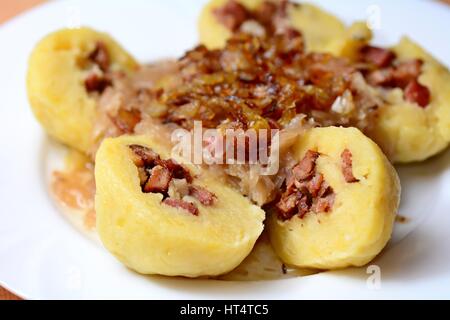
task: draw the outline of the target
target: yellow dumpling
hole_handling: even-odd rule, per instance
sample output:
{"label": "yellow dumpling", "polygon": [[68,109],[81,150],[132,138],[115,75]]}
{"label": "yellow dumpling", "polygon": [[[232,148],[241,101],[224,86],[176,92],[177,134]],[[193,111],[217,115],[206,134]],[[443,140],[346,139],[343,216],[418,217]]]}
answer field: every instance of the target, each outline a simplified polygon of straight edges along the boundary
{"label": "yellow dumpling", "polygon": [[107,34],[95,31],[89,28],[80,28],[78,29],[63,29],[50,34],[40,41],[33,50],[29,60],[27,80],[27,88],[29,100],[34,114],[49,134],[56,139],[83,152],[87,152],[93,144],[92,132],[93,124],[96,114],[97,104],[95,99],[86,90],[85,81],[92,66],[89,56],[96,50],[96,46],[101,43],[108,56],[106,61],[108,65],[99,67],[107,67],[111,71],[122,71],[131,72],[137,69],[138,65],[128,53]]}
{"label": "yellow dumpling", "polygon": [[427,87],[430,93],[430,104],[424,107],[404,100],[401,89],[393,89],[387,97],[387,103],[381,108],[379,118],[373,131],[368,134],[383,148],[393,162],[408,162],[425,160],[446,148],[450,141],[450,74],[448,70],[422,48],[407,37],[403,37],[399,43],[392,49],[400,60],[417,59],[423,59],[422,72],[418,79],[419,83]]}
{"label": "yellow dumpling", "polygon": [[[105,247],[129,268],[144,274],[156,274],[193,277],[219,275],[234,269],[250,252],[263,229],[264,212],[236,191],[201,172],[192,166],[186,165],[193,178],[192,185],[203,188],[214,195],[215,203],[207,205],[191,196],[182,197],[198,209],[196,214],[184,209],[166,204],[162,193],[144,193],[140,185],[140,171],[133,160],[134,156],[129,146],[143,146],[149,148],[163,159],[168,159],[170,155],[164,144],[155,137],[133,136],[123,136],[118,138],[110,138],[103,141],[96,155],[95,175],[97,191],[95,200],[97,216],[97,229]],[[173,192],[169,190],[169,199],[174,197]]]}
{"label": "yellow dumpling", "polygon": [[[295,185],[311,204],[304,209],[302,200],[298,204],[298,212],[290,217],[282,216],[275,210],[269,218],[268,229],[272,245],[279,256],[286,264],[300,267],[330,269],[364,265],[373,259],[383,248],[390,238],[396,213],[399,205],[400,189],[399,180],[396,172],[378,146],[355,128],[326,127],[312,129],[302,136],[294,147],[294,158],[303,163],[293,171],[296,178],[307,167],[302,159],[314,153],[315,172],[311,181],[295,180]],[[306,183],[308,190],[311,182],[318,181],[316,177],[321,177],[320,191],[313,196],[313,190],[310,195],[301,186]]]}
{"label": "yellow dumpling", "polygon": [[342,37],[336,37],[323,48],[322,50],[341,57],[345,57],[351,60],[355,60],[358,58],[359,52],[361,48],[369,43],[373,36],[372,31],[368,28],[366,23],[362,21],[358,21],[350,25],[345,31]]}
{"label": "yellow dumpling", "polygon": [[[303,3],[295,5],[288,5],[287,10],[288,19],[293,28],[303,33],[307,51],[321,51],[335,39],[342,39],[345,33],[345,26],[339,19],[316,6],[308,3]],[[198,25],[199,29],[200,41],[202,43],[211,49],[223,47],[226,41],[232,34],[230,30],[218,21],[214,14],[214,10],[225,5],[230,0],[211,0],[203,9],[200,16]],[[250,10],[254,10],[264,2],[264,0],[238,0],[236,1]]]}
{"label": "yellow dumpling", "polygon": [[293,27],[298,30],[301,31],[305,39],[306,49],[307,51],[316,52],[328,51],[327,47],[336,39],[344,37],[345,31],[345,26],[338,18],[333,15],[314,5],[307,3],[302,3],[300,6],[292,8],[289,13],[289,17]]}

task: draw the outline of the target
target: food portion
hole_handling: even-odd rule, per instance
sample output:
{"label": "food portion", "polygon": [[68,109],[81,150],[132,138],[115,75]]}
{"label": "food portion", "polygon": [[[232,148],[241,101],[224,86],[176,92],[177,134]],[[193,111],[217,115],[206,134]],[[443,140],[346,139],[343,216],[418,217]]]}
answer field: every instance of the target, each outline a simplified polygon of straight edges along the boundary
{"label": "food portion", "polygon": [[[316,126],[328,126],[332,125],[355,126],[368,132],[375,121],[378,107],[382,102],[378,92],[367,84],[362,74],[348,60],[325,53],[306,53],[303,49],[301,35],[282,34],[267,38],[262,38],[240,33],[229,40],[223,49],[209,50],[203,46],[199,46],[187,52],[179,61],[179,71],[174,78],[175,85],[164,89],[158,97],[158,106],[164,105],[165,110],[157,118],[166,123],[171,123],[191,131],[194,121],[201,121],[203,127],[224,130],[275,129],[280,130],[280,160],[284,165],[290,161],[289,149],[296,138],[300,138],[303,131]],[[263,205],[273,200],[277,195],[280,184],[284,178],[285,172],[281,169],[277,175],[265,176],[254,173],[249,174],[250,167],[243,165],[222,167],[231,183],[235,184],[241,192],[259,205]]]}
{"label": "food portion", "polygon": [[201,120],[204,126],[216,128],[274,128],[283,129],[291,126],[297,122],[308,122],[310,126],[322,126],[333,125],[356,126],[364,130],[368,129],[373,123],[377,108],[382,103],[379,93],[368,85],[361,72],[345,58],[337,57],[327,53],[308,53],[304,51],[302,36],[298,34],[282,34],[267,38],[256,37],[245,33],[240,33],[231,38],[223,49],[209,50],[201,45],[187,52],[179,61],[179,73],[175,75],[176,85],[165,89],[160,95],[158,101],[166,107],[166,111],[159,116],[163,121],[176,123],[188,129],[192,128],[194,120]]}
{"label": "food portion", "polygon": [[326,51],[327,46],[331,44],[335,39],[343,37],[345,30],[345,26],[339,19],[316,6],[308,3],[299,3],[282,0],[211,0],[203,9],[199,19],[200,42],[210,49],[223,47],[228,39],[235,33],[242,32],[258,36],[270,36],[274,34],[301,32],[304,36],[305,44],[307,51]]}
{"label": "food portion", "polygon": [[310,129],[294,146],[294,156],[297,162],[289,169],[290,173],[281,189],[282,193],[279,199],[272,204],[268,225],[271,242],[277,254],[286,264],[301,267],[325,269],[341,268],[351,266],[361,266],[372,260],[384,247],[390,238],[396,213],[399,206],[400,186],[398,177],[394,169],[377,145],[355,128],[346,128],[329,127]]}
{"label": "food portion", "polygon": [[401,162],[422,161],[432,156],[446,148],[450,141],[450,71],[441,64],[417,44],[405,36],[399,43],[390,50],[373,47],[366,47],[365,57],[376,65],[376,69],[367,73],[367,81],[375,86],[383,88],[386,102],[379,112],[379,118],[369,135],[380,145],[393,162]]}
{"label": "food portion", "polygon": [[379,121],[370,121],[375,128],[356,126],[374,138],[393,162],[405,162],[422,161],[444,149],[449,144],[448,133],[450,127],[448,119],[448,93],[449,71],[417,45],[405,37],[393,50],[373,46],[369,44],[373,34],[363,22],[357,22],[346,28],[335,18],[308,4],[297,4],[286,1],[247,1],[223,0],[210,2],[204,9],[200,18],[200,39],[209,48],[227,48],[226,40],[241,33],[245,33],[260,37],[272,37],[277,34],[290,34],[294,39],[301,34],[303,51],[328,52],[351,61],[352,67],[362,74],[372,88],[364,91],[372,91],[372,100],[377,99],[376,113]]}
{"label": "food portion", "polygon": [[215,180],[204,172],[191,165],[180,165],[178,160],[170,158],[170,152],[157,137],[143,136],[122,136],[124,137],[105,139],[97,153],[95,172],[97,192],[96,197],[97,229],[105,247],[127,266],[138,272],[146,274],[178,275],[190,277],[219,275],[232,270],[249,254],[263,229],[264,212],[234,189]]}
{"label": "food portion", "polygon": [[209,50],[203,46],[199,46],[187,52],[179,61],[179,73],[175,75],[176,84],[161,93],[158,101],[167,108],[160,116],[163,120],[175,123],[188,129],[192,128],[194,120],[202,121],[203,125],[208,127],[245,128],[285,128],[301,118],[309,121],[311,125],[355,125],[365,129],[371,125],[371,119],[379,102],[377,93],[369,87],[361,73],[348,60],[325,53],[305,53],[303,46],[303,37],[299,34],[282,34],[269,38],[260,38],[240,32],[229,40],[223,49]]}
{"label": "food portion", "polygon": [[97,102],[95,97],[102,93],[111,83],[112,74],[134,72],[138,67],[137,62],[113,39],[109,35],[86,28],[79,29],[64,29],[53,33],[47,36],[34,48],[29,61],[27,80],[27,90],[30,103],[36,117],[51,136],[69,146],[84,152],[88,152],[94,143],[92,135],[97,109]]}
{"label": "food portion", "polygon": [[[95,226],[105,247],[124,264],[138,273],[193,277],[214,277],[231,280],[284,278],[312,273],[311,269],[331,269],[365,265],[383,249],[390,238],[399,203],[400,187],[398,176],[390,162],[421,161],[446,148],[450,140],[450,72],[410,39],[404,38],[392,50],[371,45],[372,33],[364,23],[358,22],[346,27],[336,18],[313,5],[292,3],[288,1],[213,0],[204,9],[199,20],[201,44],[189,50],[178,59],[140,65],[107,35],[87,28],[57,31],[43,39],[31,54],[27,83],[30,103],[36,116],[51,136],[84,154],[65,172],[55,172],[52,188],[54,194],[64,206],[87,211],[83,223],[92,230]],[[200,164],[173,151],[178,132],[183,132],[200,147]],[[212,129],[217,135],[197,138],[195,129],[199,124],[206,131]],[[227,143],[241,141],[244,148],[242,162],[238,161],[239,146],[229,147]],[[267,174],[269,165],[260,161],[268,156],[278,169]],[[224,142],[231,154],[215,153],[219,144]],[[255,133],[257,157],[251,155],[251,136]],[[207,162],[214,158],[223,162]]]}

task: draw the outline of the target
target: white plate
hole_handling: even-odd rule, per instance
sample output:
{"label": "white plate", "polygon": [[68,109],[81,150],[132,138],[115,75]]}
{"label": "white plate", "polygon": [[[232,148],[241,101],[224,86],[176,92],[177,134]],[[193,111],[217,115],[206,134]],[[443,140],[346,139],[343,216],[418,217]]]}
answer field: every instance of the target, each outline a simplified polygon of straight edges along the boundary
{"label": "white plate", "polygon": [[[287,299],[324,298],[450,298],[450,151],[422,164],[399,167],[403,189],[401,214],[410,217],[410,223],[397,225],[393,241],[380,257],[373,262],[381,271],[380,286],[370,280],[365,268],[322,273],[306,277],[284,280],[252,282],[229,282],[141,276],[128,270],[119,263],[103,248],[77,231],[54,207],[49,198],[44,176],[48,163],[49,145],[48,140],[32,115],[26,98],[25,79],[27,57],[36,41],[50,31],[79,23],[107,31],[142,61],[146,61],[169,56],[177,56],[196,43],[196,19],[203,1],[88,1],[50,2],[12,20],[0,28],[1,57],[0,66],[1,117],[0,134],[1,147],[0,170],[0,284],[26,298],[34,299],[51,298],[149,298],[156,299],[177,298],[186,299],[209,298]],[[447,42],[450,28],[450,8],[427,1],[397,1],[377,0],[375,6],[369,1],[316,1],[348,22],[365,18],[370,13],[380,15],[380,29],[376,31],[376,42],[392,45],[401,34],[408,34],[448,65],[450,61],[450,47]]]}

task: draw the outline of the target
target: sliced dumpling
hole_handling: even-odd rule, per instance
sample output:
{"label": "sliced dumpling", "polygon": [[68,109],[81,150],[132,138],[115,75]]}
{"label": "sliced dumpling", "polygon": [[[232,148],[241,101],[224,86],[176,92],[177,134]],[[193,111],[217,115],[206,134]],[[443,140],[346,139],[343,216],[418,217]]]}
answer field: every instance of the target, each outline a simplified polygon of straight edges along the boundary
{"label": "sliced dumpling", "polygon": [[233,33],[241,31],[261,36],[277,32],[285,32],[289,30],[296,30],[303,34],[307,51],[323,51],[334,39],[343,38],[345,31],[345,26],[339,19],[316,6],[308,3],[298,3],[286,1],[251,0],[211,0],[204,8],[199,19],[199,25],[200,41],[210,49],[223,47],[226,41]]}
{"label": "sliced dumpling", "polygon": [[139,64],[114,40],[109,35],[87,28],[78,29],[63,29],[50,34],[38,43],[31,54],[28,67],[27,88],[30,103],[36,117],[51,136],[64,143],[83,152],[87,152],[93,144],[92,132],[97,108],[97,103],[95,97],[110,84],[109,74],[113,72],[132,72],[136,70]]}
{"label": "sliced dumpling", "polygon": [[365,54],[377,68],[367,74],[367,79],[370,84],[382,88],[386,101],[379,111],[379,116],[373,129],[368,134],[378,143],[393,162],[403,162],[422,161],[436,154],[446,148],[450,141],[450,71],[425,51],[425,50],[405,36],[391,51],[374,47],[367,47]]}
{"label": "sliced dumpling", "polygon": [[288,177],[284,186],[282,196],[274,206],[270,216],[268,226],[271,242],[276,252],[286,264],[299,267],[330,269],[364,265],[373,259],[384,247],[390,238],[396,213],[399,205],[400,190],[399,179],[394,169],[377,145],[355,128],[328,127],[311,129],[294,145],[294,157],[298,162],[288,170]]}
{"label": "sliced dumpling", "polygon": [[264,212],[235,190],[191,165],[179,165],[180,161],[170,158],[170,150],[156,137],[134,136],[123,136],[118,138],[110,138],[103,141],[97,153],[95,173],[97,193],[96,198],[97,228],[104,246],[127,266],[140,273],[190,277],[219,275],[234,269],[250,252],[263,229]]}

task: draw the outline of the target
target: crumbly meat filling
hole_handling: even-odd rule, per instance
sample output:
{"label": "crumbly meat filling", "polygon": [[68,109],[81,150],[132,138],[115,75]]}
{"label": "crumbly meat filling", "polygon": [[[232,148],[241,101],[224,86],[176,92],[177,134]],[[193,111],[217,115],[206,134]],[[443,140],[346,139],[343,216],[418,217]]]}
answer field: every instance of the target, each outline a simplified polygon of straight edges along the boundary
{"label": "crumbly meat filling", "polygon": [[316,213],[323,212],[327,212],[331,211],[334,202],[335,194],[332,187],[324,180],[324,176],[316,171],[316,161],[320,155],[318,152],[309,149],[301,161],[291,168],[289,175],[285,183],[283,192],[280,198],[275,205],[277,212],[278,218],[282,220],[290,220],[294,215],[302,219],[307,213],[312,212]]}
{"label": "crumbly meat filling", "polygon": [[368,83],[374,86],[378,86],[388,88],[393,88],[397,87],[403,89],[404,100],[414,103],[423,108],[427,106],[430,102],[430,92],[428,88],[417,81],[422,72],[423,61],[420,59],[413,59],[402,61],[398,61],[394,52],[388,49],[381,48],[367,45],[361,49],[359,59],[366,63],[364,73]]}
{"label": "crumbly meat filling", "polygon": [[[286,181],[282,188],[280,198],[275,202],[275,206],[278,218],[282,220],[290,220],[294,215],[302,219],[309,213],[331,212],[336,195],[333,189],[326,181],[322,173],[317,172],[316,167],[316,161],[321,156],[319,152],[312,150],[308,150],[302,159],[290,169]],[[359,182],[359,179],[355,178],[353,174],[352,161],[352,154],[350,150],[346,148],[341,152],[341,169],[346,183],[352,183]]]}
{"label": "crumbly meat filling", "polygon": [[110,70],[110,57],[106,46],[103,42],[99,41],[96,44],[95,49],[91,52],[87,58],[91,65],[91,69],[85,79],[85,87],[88,92],[95,92],[102,93],[106,88],[112,84],[111,79],[109,74]]}
{"label": "crumbly meat filling", "polygon": [[133,163],[137,166],[141,188],[144,193],[159,193],[163,195],[162,203],[169,206],[185,210],[194,215],[199,215],[199,210],[196,204],[185,199],[189,196],[195,198],[204,206],[210,206],[214,204],[217,199],[216,195],[203,187],[193,184],[193,177],[187,169],[172,159],[163,160],[160,156],[151,149],[147,147],[139,145],[130,145]]}

